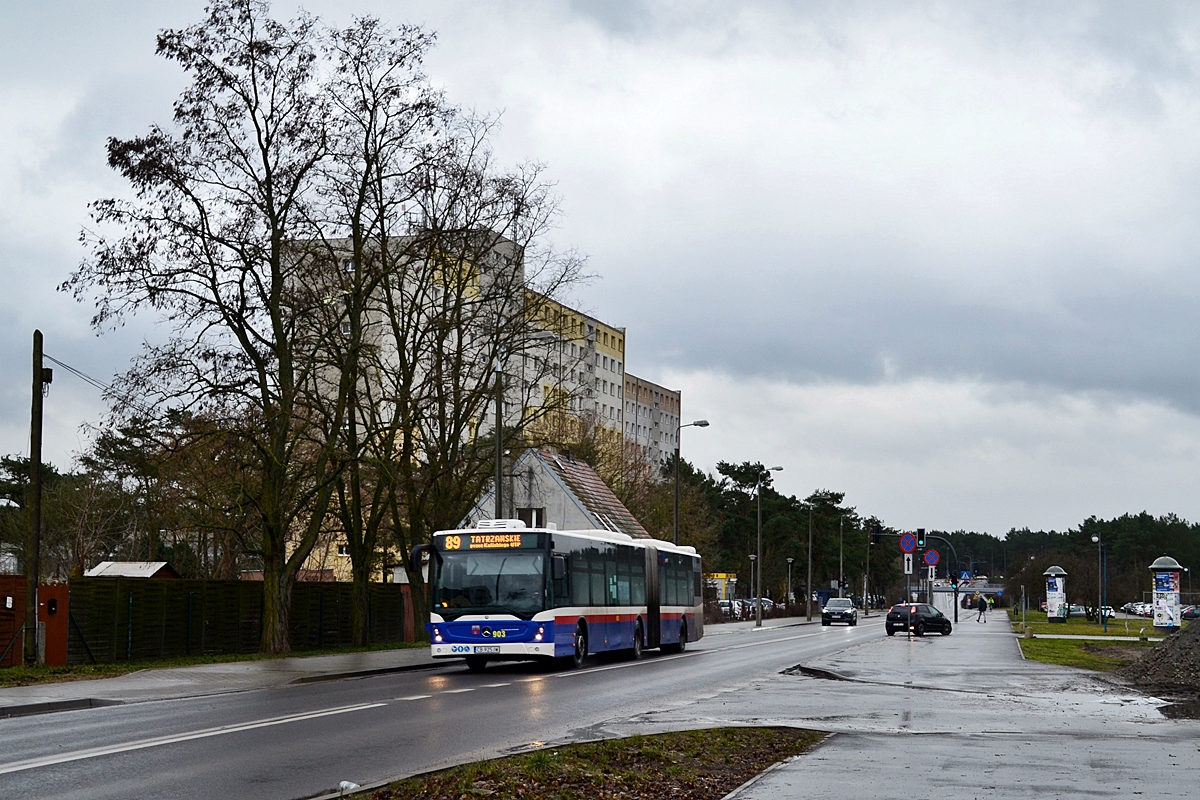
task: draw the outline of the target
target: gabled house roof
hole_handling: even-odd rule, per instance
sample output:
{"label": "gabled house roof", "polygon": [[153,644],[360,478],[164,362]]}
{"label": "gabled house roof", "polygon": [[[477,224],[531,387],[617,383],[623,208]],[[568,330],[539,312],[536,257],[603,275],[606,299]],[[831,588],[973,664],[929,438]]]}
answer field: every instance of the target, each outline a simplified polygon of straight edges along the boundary
{"label": "gabled house roof", "polygon": [[[513,467],[513,473],[520,473],[533,464],[540,465],[566,497],[596,529],[624,533],[634,538],[653,538],[589,464],[574,458],[568,453],[558,454],[552,451],[529,448],[517,460]],[[493,486],[473,508],[464,524],[471,519],[490,518],[490,510],[494,504],[495,490]]]}

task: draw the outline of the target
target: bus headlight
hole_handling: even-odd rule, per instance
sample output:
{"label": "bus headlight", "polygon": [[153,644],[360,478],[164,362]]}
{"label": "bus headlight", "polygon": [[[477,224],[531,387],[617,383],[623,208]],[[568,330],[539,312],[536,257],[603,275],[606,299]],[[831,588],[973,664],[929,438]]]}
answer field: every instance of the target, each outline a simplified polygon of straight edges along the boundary
{"label": "bus headlight", "polygon": [[544,626],[539,626],[539,627],[533,638],[535,642],[540,642],[543,640],[544,632]]}
{"label": "bus headlight", "polygon": [[436,643],[440,643],[444,640],[438,628],[434,627],[433,632],[433,641]]}

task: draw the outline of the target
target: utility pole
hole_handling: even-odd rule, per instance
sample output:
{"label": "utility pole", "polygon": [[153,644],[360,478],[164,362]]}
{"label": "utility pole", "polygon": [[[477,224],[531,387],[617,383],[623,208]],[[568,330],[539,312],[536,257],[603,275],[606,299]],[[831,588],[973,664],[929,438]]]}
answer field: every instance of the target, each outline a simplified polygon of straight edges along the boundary
{"label": "utility pole", "polygon": [[27,664],[36,664],[39,658],[37,643],[37,596],[40,571],[40,550],[41,528],[43,401],[45,387],[52,382],[52,370],[43,367],[43,336],[40,330],[35,330],[33,337],[31,427],[30,452],[29,523],[25,555],[26,586],[26,612],[24,642],[24,659]]}
{"label": "utility pole", "polygon": [[495,432],[496,445],[495,456],[495,506],[494,519],[499,520],[504,518],[503,503],[503,483],[502,479],[503,467],[503,361],[497,364],[495,371],[496,395],[495,401],[496,405]]}

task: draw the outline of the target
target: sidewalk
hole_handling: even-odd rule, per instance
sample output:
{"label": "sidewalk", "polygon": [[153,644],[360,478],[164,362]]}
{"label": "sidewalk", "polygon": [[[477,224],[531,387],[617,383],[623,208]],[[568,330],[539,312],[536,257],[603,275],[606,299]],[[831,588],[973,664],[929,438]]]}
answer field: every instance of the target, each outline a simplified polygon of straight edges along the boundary
{"label": "sidewalk", "polygon": [[427,647],[394,650],[271,659],[158,669],[147,669],[112,678],[71,681],[0,689],[0,718],[118,704],[182,698],[272,688],[295,684],[434,667],[445,663],[433,660]]}

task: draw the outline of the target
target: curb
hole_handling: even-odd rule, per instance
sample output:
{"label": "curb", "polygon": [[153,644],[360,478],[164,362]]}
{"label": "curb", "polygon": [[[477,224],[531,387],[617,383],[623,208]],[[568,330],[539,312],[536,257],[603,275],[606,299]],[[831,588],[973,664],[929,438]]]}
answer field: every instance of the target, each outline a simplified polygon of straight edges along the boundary
{"label": "curb", "polygon": [[447,659],[433,662],[401,666],[375,668],[352,671],[304,676],[292,680],[286,685],[301,685],[328,682],[349,679],[439,668],[450,664],[457,659]]}
{"label": "curb", "polygon": [[0,719],[35,715],[110,706],[125,705],[123,701],[95,698],[82,698],[74,700],[52,701],[0,707]]}

